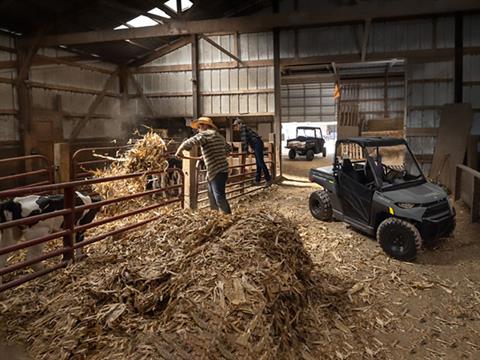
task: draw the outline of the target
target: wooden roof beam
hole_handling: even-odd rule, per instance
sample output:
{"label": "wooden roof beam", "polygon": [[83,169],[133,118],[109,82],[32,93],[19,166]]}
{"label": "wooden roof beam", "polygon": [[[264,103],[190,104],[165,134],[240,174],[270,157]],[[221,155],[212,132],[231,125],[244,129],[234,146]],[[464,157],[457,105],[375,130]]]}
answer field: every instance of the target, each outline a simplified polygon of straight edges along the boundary
{"label": "wooden roof beam", "polygon": [[200,35],[200,38],[204,39],[206,41],[214,47],[228,56],[238,62],[238,63],[243,65],[243,63],[240,58],[239,58],[214,41],[207,36],[205,35]]}
{"label": "wooden roof beam", "polygon": [[[380,7],[375,3],[360,3],[354,6],[325,8],[323,12],[297,13],[279,13],[268,15],[257,15],[194,21],[185,21],[173,20],[161,26],[153,26],[133,29],[113,30],[73,33],[47,36],[43,40],[42,45],[79,44],[139,39],[144,38],[223,32],[245,32],[266,31],[275,28],[283,28],[346,23],[359,23],[368,18],[376,19],[399,18],[418,16],[444,14],[462,11],[480,10],[480,3],[476,0],[458,0],[454,1],[446,0],[405,0],[401,1],[389,2]],[[163,10],[169,7],[158,5]]]}
{"label": "wooden roof beam", "polygon": [[130,62],[128,66],[141,66],[157,59],[158,58],[176,50],[190,43],[191,41],[190,37],[183,37],[176,40],[167,45],[163,46],[159,48],[147,55],[137,60]]}

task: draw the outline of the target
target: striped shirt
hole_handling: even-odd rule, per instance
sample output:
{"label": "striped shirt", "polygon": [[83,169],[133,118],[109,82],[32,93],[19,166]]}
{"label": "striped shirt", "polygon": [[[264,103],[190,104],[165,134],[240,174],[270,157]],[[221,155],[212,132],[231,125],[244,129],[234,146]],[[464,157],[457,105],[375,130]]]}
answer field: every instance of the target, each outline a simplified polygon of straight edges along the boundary
{"label": "striped shirt", "polygon": [[253,130],[244,124],[240,124],[240,133],[242,144],[243,153],[248,151],[248,147],[249,145],[253,148],[255,144],[259,139],[261,140],[260,136]]}
{"label": "striped shirt", "polygon": [[225,138],[215,130],[206,130],[197,134],[189,139],[185,140],[179,147],[177,151],[187,150],[191,150],[193,146],[200,146],[207,171],[207,176],[208,180],[211,180],[219,173],[228,171],[227,154],[231,152],[232,149],[230,145],[226,143]]}

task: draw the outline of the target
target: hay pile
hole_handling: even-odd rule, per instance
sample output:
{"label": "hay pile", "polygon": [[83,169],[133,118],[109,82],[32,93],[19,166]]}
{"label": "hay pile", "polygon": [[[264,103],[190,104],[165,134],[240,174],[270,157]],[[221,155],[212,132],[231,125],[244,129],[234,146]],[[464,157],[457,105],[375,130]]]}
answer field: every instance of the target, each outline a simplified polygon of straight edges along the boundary
{"label": "hay pile", "polygon": [[[120,153],[114,158],[97,154],[96,157],[105,158],[112,161],[109,167],[92,171],[94,178],[102,178],[151,171],[155,171],[164,172],[168,167],[168,153],[167,151],[168,143],[163,140],[161,136],[149,128],[146,134],[135,140],[131,139],[128,144],[133,144],[132,148]],[[105,199],[110,199],[145,191],[145,187],[147,182],[147,176],[145,176],[111,182],[98,183],[92,186],[94,192],[99,194]],[[107,209],[110,214],[117,213],[121,210],[125,210],[145,205],[146,199],[144,198],[113,205]],[[137,130],[135,135],[140,136]]]}
{"label": "hay pile", "polygon": [[319,293],[310,277],[312,262],[304,247],[295,226],[283,217],[264,209],[254,214],[238,211],[234,216],[222,216],[215,213],[184,213],[180,216],[166,215],[164,220],[115,243],[105,242],[99,243],[93,255],[85,261],[74,265],[46,280],[42,279],[27,284],[9,293],[9,299],[0,306],[2,314],[7,320],[7,329],[11,340],[29,344],[31,355],[36,359],[143,359],[154,358],[177,359],[222,358],[274,359],[308,357],[309,348],[319,336],[313,325],[318,322],[312,305]]}

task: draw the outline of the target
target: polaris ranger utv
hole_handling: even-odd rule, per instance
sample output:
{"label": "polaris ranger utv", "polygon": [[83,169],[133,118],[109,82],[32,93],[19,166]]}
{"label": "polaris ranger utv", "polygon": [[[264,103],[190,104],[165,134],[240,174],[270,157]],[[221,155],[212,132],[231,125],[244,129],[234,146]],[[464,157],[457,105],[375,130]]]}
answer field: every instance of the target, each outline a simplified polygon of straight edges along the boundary
{"label": "polaris ranger utv", "polygon": [[297,127],[296,132],[296,137],[293,139],[288,139],[287,142],[286,148],[290,149],[288,155],[291,160],[295,159],[296,155],[306,156],[306,160],[311,161],[314,159],[314,155],[317,154],[322,153],[323,157],[326,157],[326,153],[325,140],[323,136],[321,128],[317,127],[307,127],[303,126],[301,127]]}
{"label": "polaris ranger utv", "polygon": [[446,194],[442,188],[427,181],[419,165],[405,140],[396,138],[353,138],[337,141],[333,166],[310,170],[309,177],[310,181],[320,184],[324,189],[312,193],[309,200],[310,211],[315,218],[324,221],[335,219],[346,222],[355,228],[376,238],[385,253],[398,260],[409,261],[414,259],[423,242],[427,244],[443,236],[449,236],[455,228],[455,211]]}

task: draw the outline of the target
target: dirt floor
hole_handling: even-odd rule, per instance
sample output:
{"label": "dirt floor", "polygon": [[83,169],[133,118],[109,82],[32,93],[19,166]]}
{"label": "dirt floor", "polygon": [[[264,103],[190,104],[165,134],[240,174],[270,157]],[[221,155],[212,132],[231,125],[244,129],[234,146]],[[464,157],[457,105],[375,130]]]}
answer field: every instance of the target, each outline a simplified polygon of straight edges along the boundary
{"label": "dirt floor", "polygon": [[323,223],[314,219],[308,211],[308,196],[315,188],[310,189],[306,183],[285,182],[291,186],[283,185],[262,200],[275,205],[278,211],[298,224],[306,246],[315,261],[323,271],[328,273],[340,284],[354,284],[348,294],[358,294],[365,299],[365,307],[358,312],[379,311],[384,315],[377,317],[371,332],[372,345],[363,355],[346,340],[355,332],[354,325],[338,328],[345,333],[345,347],[338,349],[337,358],[364,358],[367,353],[373,358],[402,359],[408,358],[423,359],[480,359],[480,271],[480,224],[469,224],[467,211],[461,204],[457,204],[457,228],[453,237],[441,241],[436,248],[424,250],[413,263],[401,262],[388,258],[373,239],[366,237],[340,222]]}
{"label": "dirt floor", "polygon": [[[326,223],[315,220],[310,214],[308,208],[308,196],[317,188],[306,180],[306,172],[312,167],[327,165],[331,160],[318,157],[312,162],[284,160],[286,181],[258,194],[243,206],[250,206],[253,212],[258,207],[273,207],[297,226],[306,247],[316,265],[315,269],[330,286],[333,301],[317,306],[337,313],[337,319],[331,327],[321,329],[324,338],[331,338],[337,349],[327,357],[335,359],[480,359],[480,261],[480,224],[468,224],[468,211],[461,204],[457,204],[457,228],[453,237],[442,240],[436,248],[423,251],[415,262],[409,263],[392,260],[383,253],[376,242],[339,222]],[[3,349],[0,345],[0,359],[24,359],[21,348]]]}
{"label": "dirt floor", "polygon": [[324,158],[318,153],[312,161],[308,161],[303,157],[298,157],[294,160],[290,160],[287,156],[283,156],[282,161],[283,172],[283,176],[288,179],[295,180],[306,180],[308,177],[308,171],[312,168],[316,168],[331,165],[333,160],[331,155]]}

